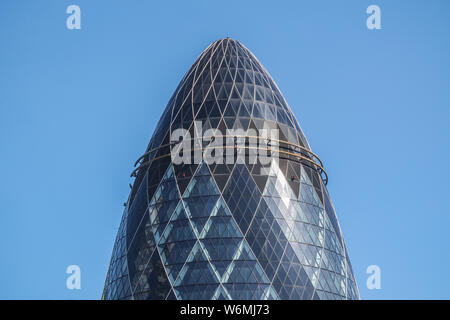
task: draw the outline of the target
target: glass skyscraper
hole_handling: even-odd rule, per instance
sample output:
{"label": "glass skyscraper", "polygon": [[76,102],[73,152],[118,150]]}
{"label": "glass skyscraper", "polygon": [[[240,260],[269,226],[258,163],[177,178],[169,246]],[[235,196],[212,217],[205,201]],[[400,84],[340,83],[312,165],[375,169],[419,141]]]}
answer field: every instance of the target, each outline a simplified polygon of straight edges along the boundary
{"label": "glass skyscraper", "polygon": [[[116,238],[102,298],[113,299],[360,299],[346,247],[335,211],[326,188],[327,176],[321,161],[312,151],[294,115],[277,86],[261,64],[250,51],[237,41],[228,38],[215,41],[202,53],[183,78],[163,112],[145,153],[137,161],[132,175],[135,179],[127,202]],[[173,131],[182,128],[191,138],[213,128],[229,140],[227,129],[241,129],[243,136],[233,138],[232,148],[236,153],[231,163],[209,162],[205,160],[175,163],[171,154],[177,145],[173,140]],[[265,138],[266,147],[254,147],[278,156],[268,163],[237,161],[239,149],[246,161],[252,149],[251,136],[245,133],[251,129],[260,137],[266,129],[277,129],[278,139]],[[207,148],[205,141],[194,139],[194,150]]]}

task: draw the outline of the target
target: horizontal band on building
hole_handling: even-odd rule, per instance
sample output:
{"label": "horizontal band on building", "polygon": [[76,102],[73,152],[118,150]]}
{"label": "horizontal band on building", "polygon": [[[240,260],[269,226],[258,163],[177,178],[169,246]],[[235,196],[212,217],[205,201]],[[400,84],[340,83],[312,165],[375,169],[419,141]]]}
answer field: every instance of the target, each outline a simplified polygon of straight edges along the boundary
{"label": "horizontal band on building", "polygon": [[[241,140],[239,144],[231,145],[213,145],[209,144],[205,146],[193,148],[190,148],[189,152],[190,152],[203,151],[210,149],[221,148],[225,150],[228,149],[242,149],[246,150],[245,158],[250,155],[251,150],[269,152],[270,154],[265,156],[269,157],[272,153],[276,153],[280,159],[283,159],[297,162],[304,164],[318,172],[322,179],[325,185],[328,183],[328,176],[321,160],[316,154],[302,146],[289,142],[277,139],[272,139],[264,137],[250,136],[232,136],[222,135],[221,138],[230,139],[245,139],[245,141]],[[183,140],[174,142],[157,147],[150,150],[137,159],[135,163],[136,168],[132,171],[131,176],[137,176],[138,172],[149,165],[154,161],[164,158],[172,156],[171,148],[181,144]],[[250,139],[261,139],[269,141],[265,144],[272,147],[260,147],[250,143]],[[205,141],[200,138],[195,139],[188,139],[191,141],[200,140],[203,142],[211,143],[211,141]],[[227,154],[223,154],[223,158],[227,158]],[[238,156],[234,152],[233,157]],[[149,157],[153,154],[153,158]],[[274,147],[271,146],[275,143]]]}

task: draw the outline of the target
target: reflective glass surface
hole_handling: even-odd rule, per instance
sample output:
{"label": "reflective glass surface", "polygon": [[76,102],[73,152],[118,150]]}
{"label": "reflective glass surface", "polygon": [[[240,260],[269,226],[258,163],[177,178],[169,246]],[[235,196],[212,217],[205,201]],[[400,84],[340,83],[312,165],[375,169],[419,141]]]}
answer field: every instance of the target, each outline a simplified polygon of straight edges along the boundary
{"label": "reflective glass surface", "polygon": [[184,128],[192,132],[196,131],[194,121],[202,121],[203,129],[253,129],[257,131],[269,128],[279,129],[279,140],[311,149],[291,110],[273,80],[250,51],[237,41],[228,38],[216,41],[203,52],[184,77],[175,91],[161,117],[141,162],[148,164],[136,172],[136,178],[124,211],[115,242],[102,299],[360,299],[347,251],[333,205],[319,172],[306,164],[287,159],[272,162],[262,170],[261,165],[245,163],[229,164],[209,164],[205,163],[176,165],[162,155],[169,153],[170,132],[178,128]]}

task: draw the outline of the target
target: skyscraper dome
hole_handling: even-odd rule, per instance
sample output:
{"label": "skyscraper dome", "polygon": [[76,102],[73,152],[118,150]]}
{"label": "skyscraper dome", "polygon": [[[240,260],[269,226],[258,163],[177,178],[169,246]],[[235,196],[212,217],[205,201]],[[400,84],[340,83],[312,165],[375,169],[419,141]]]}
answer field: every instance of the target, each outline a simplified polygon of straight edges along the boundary
{"label": "skyscraper dome", "polygon": [[[136,162],[132,175],[135,179],[118,231],[106,280],[102,298],[107,299],[360,299],[346,247],[334,209],[326,188],[327,176],[321,161],[312,151],[293,113],[273,80],[253,54],[238,41],[227,38],[214,42],[202,53],[183,78],[166,106],[145,152]],[[233,151],[232,161],[208,161],[196,152],[208,150],[208,144],[218,139],[200,139],[209,131],[223,134],[224,153]],[[276,156],[270,162],[248,161],[252,150]],[[187,136],[192,143],[192,152],[180,151],[180,141]],[[264,138],[265,147],[253,145],[250,140],[255,136]],[[185,161],[177,162],[172,155],[178,151]],[[266,136],[267,130],[276,130],[277,138]],[[231,131],[241,133],[230,138]],[[183,134],[173,137],[176,129]],[[240,151],[243,161],[238,161]],[[214,156],[221,156],[216,150]]]}

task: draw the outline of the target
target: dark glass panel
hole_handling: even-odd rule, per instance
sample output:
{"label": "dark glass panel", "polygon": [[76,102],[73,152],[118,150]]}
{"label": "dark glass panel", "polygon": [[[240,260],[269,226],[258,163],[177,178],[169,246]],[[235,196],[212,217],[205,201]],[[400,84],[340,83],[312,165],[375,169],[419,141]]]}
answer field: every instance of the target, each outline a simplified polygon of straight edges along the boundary
{"label": "dark glass panel", "polygon": [[245,233],[256,210],[261,196],[245,165],[243,164],[236,164],[235,168],[229,181],[224,191],[223,196],[240,228]]}

